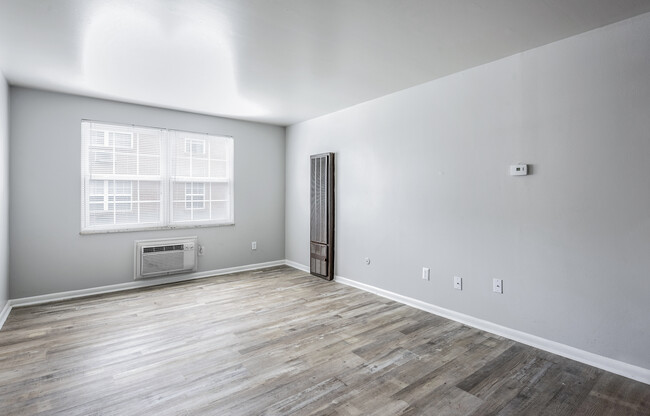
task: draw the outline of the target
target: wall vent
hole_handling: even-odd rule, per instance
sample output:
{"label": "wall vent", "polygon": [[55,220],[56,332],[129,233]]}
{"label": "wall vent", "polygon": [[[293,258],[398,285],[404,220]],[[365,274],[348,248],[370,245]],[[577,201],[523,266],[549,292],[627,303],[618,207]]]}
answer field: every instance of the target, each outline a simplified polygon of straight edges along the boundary
{"label": "wall vent", "polygon": [[311,156],[311,170],[310,203],[311,212],[310,217],[310,273],[328,280],[334,280],[334,210],[335,206],[334,201],[335,193],[334,153],[324,153]]}
{"label": "wall vent", "polygon": [[197,236],[190,237],[156,240],[143,240],[135,241],[135,261],[134,280],[158,276],[163,276],[180,273],[192,272],[197,270]]}

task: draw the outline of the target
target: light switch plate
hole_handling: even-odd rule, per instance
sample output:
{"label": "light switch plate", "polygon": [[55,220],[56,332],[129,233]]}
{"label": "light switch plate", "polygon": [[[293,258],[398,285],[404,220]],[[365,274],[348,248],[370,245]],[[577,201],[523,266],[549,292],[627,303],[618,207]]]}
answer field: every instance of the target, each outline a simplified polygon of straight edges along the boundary
{"label": "light switch plate", "polygon": [[503,280],[501,279],[493,279],[493,292],[498,293],[503,293]]}

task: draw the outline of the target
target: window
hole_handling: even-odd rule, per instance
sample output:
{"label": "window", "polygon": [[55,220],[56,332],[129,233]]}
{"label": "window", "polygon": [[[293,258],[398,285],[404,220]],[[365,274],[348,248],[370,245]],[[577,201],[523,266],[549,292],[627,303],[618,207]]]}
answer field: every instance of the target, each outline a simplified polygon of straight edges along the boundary
{"label": "window", "polygon": [[228,137],[154,128],[117,125],[82,120],[82,233],[210,225],[233,224],[233,139]]}

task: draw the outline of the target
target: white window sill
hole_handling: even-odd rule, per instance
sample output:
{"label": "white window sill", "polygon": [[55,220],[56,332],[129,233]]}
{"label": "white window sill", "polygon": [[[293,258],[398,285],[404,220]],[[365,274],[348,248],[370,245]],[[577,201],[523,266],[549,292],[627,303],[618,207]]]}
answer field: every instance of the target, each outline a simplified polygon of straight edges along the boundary
{"label": "white window sill", "polygon": [[148,227],[130,228],[108,229],[87,230],[83,230],[79,232],[80,235],[101,234],[129,232],[151,231],[168,230],[182,229],[203,228],[212,227],[233,226],[236,224],[233,222],[227,222],[229,223],[207,224],[191,224],[185,225],[163,226]]}

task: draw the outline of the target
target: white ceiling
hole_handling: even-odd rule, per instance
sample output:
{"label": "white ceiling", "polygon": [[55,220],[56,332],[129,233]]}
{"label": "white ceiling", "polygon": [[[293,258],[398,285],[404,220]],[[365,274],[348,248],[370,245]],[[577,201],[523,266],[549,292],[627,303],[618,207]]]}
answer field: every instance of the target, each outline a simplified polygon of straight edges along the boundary
{"label": "white ceiling", "polygon": [[0,0],[0,69],[11,84],[256,121],[287,125],[328,113],[440,77],[650,11],[650,0],[233,0]]}

